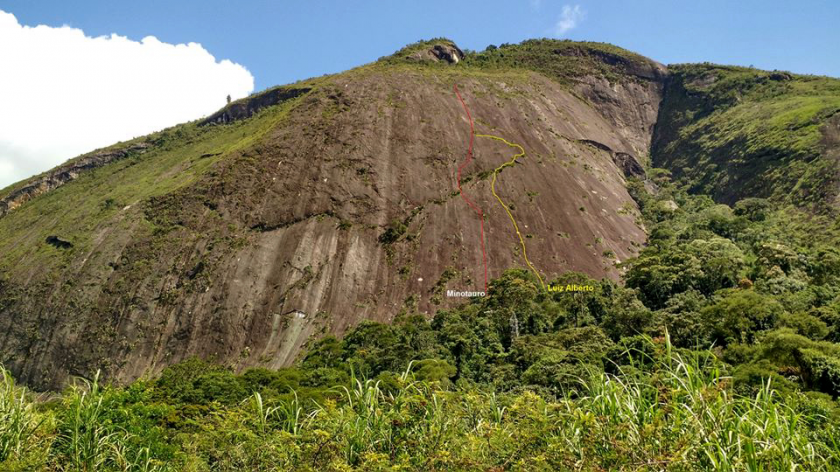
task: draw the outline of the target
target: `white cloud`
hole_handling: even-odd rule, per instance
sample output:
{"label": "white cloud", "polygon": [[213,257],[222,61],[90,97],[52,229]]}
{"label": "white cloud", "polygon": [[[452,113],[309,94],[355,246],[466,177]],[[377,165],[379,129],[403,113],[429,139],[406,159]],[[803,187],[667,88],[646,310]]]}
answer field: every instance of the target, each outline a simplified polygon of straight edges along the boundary
{"label": "white cloud", "polygon": [[586,13],[581,9],[580,5],[576,5],[572,6],[568,5],[564,5],[562,9],[561,14],[554,28],[554,34],[559,37],[564,35],[564,34],[577,26],[580,22],[584,20]]}
{"label": "white cloud", "polygon": [[149,35],[138,42],[115,34],[94,38],[86,36],[82,30],[70,27],[22,26],[13,15],[0,10],[0,100],[4,106],[0,118],[0,188],[39,172],[45,171],[76,155],[209,114],[223,106],[228,93],[235,99],[246,96],[254,90],[254,78],[247,69],[228,60],[218,61],[198,43],[168,45]]}

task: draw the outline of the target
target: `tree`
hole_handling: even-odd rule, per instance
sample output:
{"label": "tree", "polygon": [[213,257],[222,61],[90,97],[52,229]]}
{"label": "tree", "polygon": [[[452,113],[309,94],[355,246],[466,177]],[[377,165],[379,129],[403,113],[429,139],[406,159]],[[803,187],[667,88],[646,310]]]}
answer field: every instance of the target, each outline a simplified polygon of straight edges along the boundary
{"label": "tree", "polygon": [[740,279],[745,266],[745,256],[742,250],[729,239],[715,237],[704,240],[698,239],[692,241],[686,246],[686,250],[700,261],[702,276],[693,284],[695,288],[706,295],[710,295],[721,289],[735,287]]}
{"label": "tree", "polygon": [[346,334],[342,342],[342,347],[345,354],[344,360],[355,368],[357,372],[369,377],[373,377],[384,371],[397,371],[410,360],[410,353],[398,352],[395,348],[397,344],[397,336],[392,326],[376,322],[364,321],[351,331]]}
{"label": "tree", "polygon": [[654,319],[653,323],[655,327],[667,329],[674,346],[689,348],[705,347],[711,344],[709,333],[703,322],[701,311],[710,301],[697,290],[691,289],[685,292],[672,296],[668,301],[665,308],[654,313]]}
{"label": "tree", "polygon": [[635,291],[628,289],[618,289],[613,292],[609,306],[603,318],[601,325],[604,330],[612,339],[616,341],[625,336],[631,336],[644,333],[650,327],[653,318],[650,310],[636,298]]}
{"label": "tree", "polygon": [[703,272],[700,260],[691,254],[686,253],[682,247],[670,248],[649,247],[642,251],[638,258],[627,263],[629,269],[626,275],[626,287],[638,289],[641,299],[645,305],[652,309],[663,308],[673,295],[684,292],[694,287],[698,280],[703,278]]}
{"label": "tree", "polygon": [[344,356],[344,350],[340,341],[335,336],[329,335],[316,342],[307,352],[302,362],[303,368],[309,368],[336,367],[341,363]]}
{"label": "tree", "polygon": [[745,217],[752,221],[764,221],[771,208],[770,202],[768,200],[761,198],[746,198],[739,201],[735,204],[734,211],[735,215]]}
{"label": "tree", "polygon": [[752,290],[741,290],[731,289],[722,294],[714,304],[703,309],[701,314],[716,343],[724,345],[734,342],[750,343],[754,342],[756,333],[774,328],[784,311],[783,306],[768,296],[760,294]]}
{"label": "tree", "polygon": [[558,305],[560,317],[554,320],[555,329],[570,327],[582,327],[597,324],[602,320],[607,310],[610,294],[616,286],[610,281],[598,282],[584,274],[576,272],[567,272],[551,282],[551,286],[564,287],[569,285],[588,286],[594,287],[594,291],[574,291],[570,292],[564,291],[552,293],[551,298]]}
{"label": "tree", "polygon": [[829,329],[826,323],[815,316],[801,312],[799,313],[783,315],[781,319],[781,325],[795,330],[799,334],[813,340],[823,340],[829,333]]}
{"label": "tree", "polygon": [[414,373],[417,380],[432,382],[439,382],[443,387],[447,388],[452,385],[451,379],[456,375],[457,371],[456,367],[451,365],[447,361],[439,359],[424,359],[414,364]]}
{"label": "tree", "polygon": [[797,374],[806,387],[818,390],[836,397],[840,395],[840,346],[833,343],[814,341],[795,333],[791,328],[783,328],[767,334],[763,340],[759,357],[776,365],[778,370]]}
{"label": "tree", "polygon": [[674,295],[693,289],[707,296],[711,295],[721,289],[736,286],[745,268],[745,256],[742,250],[730,240],[715,236],[704,239],[694,239],[689,242],[681,242],[662,247],[654,246],[646,248],[636,259],[628,262],[629,269],[626,276],[627,287],[639,289],[640,297],[644,304],[653,309],[664,308],[668,300]]}

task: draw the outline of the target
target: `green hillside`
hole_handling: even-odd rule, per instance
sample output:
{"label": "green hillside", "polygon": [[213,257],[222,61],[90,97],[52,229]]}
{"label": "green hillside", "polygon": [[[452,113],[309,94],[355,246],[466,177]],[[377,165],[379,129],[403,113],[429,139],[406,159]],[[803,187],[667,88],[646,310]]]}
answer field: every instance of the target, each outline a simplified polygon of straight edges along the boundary
{"label": "green hillside", "polygon": [[670,75],[651,152],[655,166],[672,170],[693,192],[708,194],[717,199],[731,204],[744,197],[765,197],[823,208],[836,197],[838,132],[840,128],[840,79],[764,71],[742,67],[692,64],[669,66]]}
{"label": "green hillside", "polygon": [[[74,251],[90,251],[91,235],[106,229],[132,224],[143,218],[143,207],[153,198],[172,193],[194,182],[219,161],[233,156],[257,142],[281,120],[288,108],[277,107],[265,111],[264,115],[251,120],[237,122],[227,127],[201,127],[195,122],[177,126],[131,142],[116,145],[112,148],[126,147],[136,142],[146,142],[152,145],[148,151],[82,174],[78,179],[43,195],[24,205],[24,211],[12,211],[0,221],[0,240],[5,250],[0,255],[0,273],[21,274],[30,269],[42,271],[55,266],[66,253],[42,242],[50,235],[57,234],[74,244]],[[1,198],[27,181],[11,186],[0,193]],[[44,215],[53,216],[47,220]]]}

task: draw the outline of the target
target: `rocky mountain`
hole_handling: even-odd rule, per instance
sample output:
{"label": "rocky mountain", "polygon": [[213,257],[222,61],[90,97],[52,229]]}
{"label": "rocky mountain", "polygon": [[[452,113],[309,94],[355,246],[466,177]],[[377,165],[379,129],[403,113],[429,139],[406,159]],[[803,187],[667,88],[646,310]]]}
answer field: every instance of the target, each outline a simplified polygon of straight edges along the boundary
{"label": "rocky mountain", "polygon": [[340,334],[364,319],[389,321],[402,312],[433,313],[464,300],[447,292],[485,292],[485,281],[514,266],[534,271],[545,283],[568,270],[619,280],[621,262],[635,255],[647,238],[626,185],[629,179],[647,180],[645,168],[665,167],[688,184],[729,202],[749,196],[771,197],[832,212],[836,196],[838,80],[710,65],[665,67],[639,55],[605,44],[536,40],[466,54],[446,39],[416,43],[376,62],[342,73],[277,87],[233,103],[209,117],[76,158],[58,168],[0,191],[0,361],[26,382],[40,388],[56,388],[70,376],[89,376],[101,367],[111,380],[129,381],[191,356],[209,357],[236,367],[289,365],[305,345],[328,333]]}

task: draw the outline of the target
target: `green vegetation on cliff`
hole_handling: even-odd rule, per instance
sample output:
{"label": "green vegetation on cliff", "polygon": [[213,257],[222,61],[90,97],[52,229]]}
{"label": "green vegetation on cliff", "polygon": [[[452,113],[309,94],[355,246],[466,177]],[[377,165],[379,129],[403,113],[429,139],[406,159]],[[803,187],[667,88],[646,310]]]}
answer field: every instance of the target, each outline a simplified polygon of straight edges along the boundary
{"label": "green vegetation on cliff", "polygon": [[611,81],[622,81],[631,77],[652,79],[658,78],[660,73],[659,66],[649,59],[625,49],[605,43],[568,41],[570,40],[535,39],[525,41],[517,45],[505,44],[498,47],[492,45],[483,51],[467,55],[464,65],[485,68],[521,68],[533,70],[563,83],[573,84],[587,77],[604,77]]}
{"label": "green vegetation on cliff", "polygon": [[[42,242],[50,235],[59,234],[74,244],[74,251],[82,252],[90,249],[92,233],[107,226],[129,224],[143,211],[142,205],[153,199],[173,192],[193,182],[204,173],[212,169],[214,163],[251,146],[270,130],[284,117],[289,108],[280,106],[265,110],[258,119],[240,121],[225,127],[210,126],[201,128],[196,122],[180,125],[143,138],[150,146],[147,151],[81,174],[71,185],[65,185],[44,194],[3,217],[0,227],[0,246],[4,249],[0,254],[0,273],[26,274],[35,268],[43,272],[61,261],[60,252]],[[107,148],[114,149],[141,141],[136,140]],[[5,189],[2,196],[19,187],[22,183]],[[45,219],[44,214],[57,216],[52,219]],[[20,228],[29,228],[25,234],[21,234]]]}
{"label": "green vegetation on cliff", "polygon": [[[471,69],[501,71],[521,69],[539,72],[563,84],[573,84],[588,77],[604,77],[611,81],[623,81],[632,78],[661,79],[664,71],[659,65],[647,58],[622,48],[606,43],[548,39],[533,39],[517,44],[490,45],[483,51],[464,51],[464,56],[458,67],[459,72],[464,73]],[[432,40],[422,41],[406,46],[392,55],[383,58],[378,62],[390,65],[401,64],[418,64],[435,67],[445,67],[449,65],[446,61],[421,60],[430,58],[425,53],[436,46],[447,48],[456,48],[455,43],[445,38],[437,38]]]}
{"label": "green vegetation on cliff", "polygon": [[693,64],[669,67],[670,75],[662,104],[652,149],[654,165],[671,170],[695,192],[712,195],[716,200],[731,203],[745,197],[762,197],[821,207],[836,196],[837,165],[835,152],[840,144],[840,80],[824,77],[796,75],[785,72],[771,72],[742,67]]}

